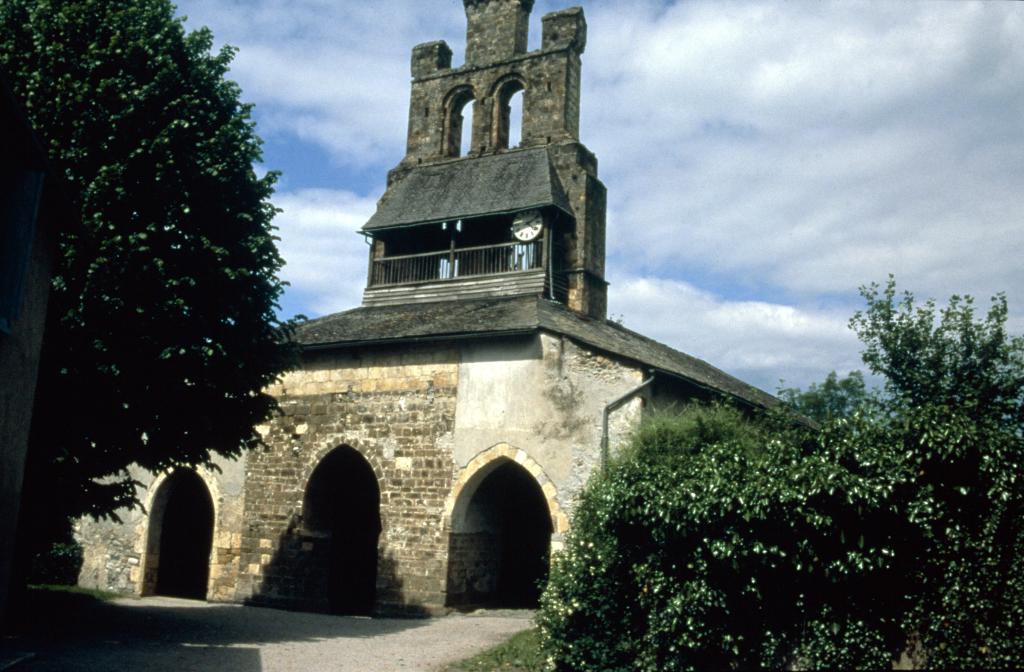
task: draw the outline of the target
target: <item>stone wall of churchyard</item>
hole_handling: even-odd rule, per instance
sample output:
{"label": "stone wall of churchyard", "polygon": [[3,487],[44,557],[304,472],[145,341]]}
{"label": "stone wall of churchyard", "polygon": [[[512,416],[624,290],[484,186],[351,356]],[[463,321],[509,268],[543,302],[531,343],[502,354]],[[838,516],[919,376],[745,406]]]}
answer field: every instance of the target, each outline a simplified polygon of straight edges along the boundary
{"label": "stone wall of churchyard", "polygon": [[318,464],[334,450],[344,446],[356,450],[373,470],[380,492],[381,531],[378,547],[376,611],[432,611],[443,606],[447,542],[440,521],[454,472],[450,448],[458,370],[456,349],[434,344],[430,346],[400,346],[306,354],[302,369],[289,374],[269,391],[279,400],[281,415],[261,428],[267,448],[249,454],[246,478],[245,519],[241,537],[241,569],[237,597],[242,601],[325,611],[328,607],[324,574],[328,571],[321,548],[328,541],[304,527],[303,506],[307,484]]}

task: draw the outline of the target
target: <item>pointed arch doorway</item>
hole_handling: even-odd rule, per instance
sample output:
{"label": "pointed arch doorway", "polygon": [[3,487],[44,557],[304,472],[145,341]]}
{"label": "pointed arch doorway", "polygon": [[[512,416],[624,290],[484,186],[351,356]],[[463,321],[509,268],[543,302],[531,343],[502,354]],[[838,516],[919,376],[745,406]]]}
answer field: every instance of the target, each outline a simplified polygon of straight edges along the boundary
{"label": "pointed arch doorway", "polygon": [[519,464],[510,459],[502,458],[492,462],[478,472],[460,492],[453,510],[449,554],[447,605],[452,607],[535,608],[548,575],[551,537],[553,530],[551,515],[544,493],[535,478]]}
{"label": "pointed arch doorway", "polygon": [[214,525],[214,506],[209,490],[200,475],[191,469],[175,469],[159,486],[150,506],[143,594],[154,594],[194,599],[205,599],[207,594]]}
{"label": "pointed arch doorway", "polygon": [[380,514],[380,494],[377,478],[371,466],[359,452],[347,445],[334,450],[321,460],[310,477],[304,498],[303,525],[307,533],[317,537],[320,549],[314,556],[318,571],[325,575],[328,608],[332,613],[366,615],[371,613],[375,604],[379,537],[382,529]]}

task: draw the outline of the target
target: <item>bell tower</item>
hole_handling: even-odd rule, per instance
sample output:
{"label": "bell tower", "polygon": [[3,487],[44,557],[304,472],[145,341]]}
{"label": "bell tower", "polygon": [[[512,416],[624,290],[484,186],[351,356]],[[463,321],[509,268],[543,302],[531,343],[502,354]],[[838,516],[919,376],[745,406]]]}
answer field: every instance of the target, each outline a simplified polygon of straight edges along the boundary
{"label": "bell tower", "polygon": [[[388,189],[378,203],[377,212],[361,230],[371,241],[370,268],[364,306],[533,294],[560,302],[580,313],[603,319],[607,311],[604,275],[606,189],[597,176],[597,159],[579,140],[581,58],[586,45],[586,22],[581,7],[544,15],[541,49],[527,52],[528,25],[534,0],[464,0],[468,28],[465,65],[452,68],[452,51],[444,41],[416,45],[412,53],[412,85],[406,155],[388,175]],[[522,125],[518,147],[510,147],[512,97],[522,93]],[[472,128],[464,128],[472,105]]]}

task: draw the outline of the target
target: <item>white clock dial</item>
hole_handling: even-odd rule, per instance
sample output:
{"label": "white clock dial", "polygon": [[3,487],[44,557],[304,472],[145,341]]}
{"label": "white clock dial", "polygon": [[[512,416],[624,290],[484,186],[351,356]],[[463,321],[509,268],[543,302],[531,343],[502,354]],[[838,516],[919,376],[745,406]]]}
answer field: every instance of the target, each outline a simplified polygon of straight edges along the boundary
{"label": "white clock dial", "polygon": [[543,229],[543,219],[540,213],[536,211],[530,211],[516,216],[512,225],[512,232],[515,238],[521,241],[526,242],[532,241],[540,234]]}

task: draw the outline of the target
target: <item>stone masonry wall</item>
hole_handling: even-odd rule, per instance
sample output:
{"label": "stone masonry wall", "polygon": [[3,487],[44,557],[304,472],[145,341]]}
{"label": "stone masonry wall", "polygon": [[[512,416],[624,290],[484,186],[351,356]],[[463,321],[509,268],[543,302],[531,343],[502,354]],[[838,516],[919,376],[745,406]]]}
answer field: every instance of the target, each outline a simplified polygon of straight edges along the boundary
{"label": "stone masonry wall", "polygon": [[[252,602],[298,609],[326,610],[332,560],[328,535],[304,525],[304,500],[312,473],[325,457],[342,446],[358,452],[371,470],[380,492],[381,532],[377,548],[376,613],[434,613],[442,609],[449,594],[468,596],[492,592],[495,545],[478,534],[457,535],[447,521],[461,488],[490,457],[519,461],[539,483],[552,511],[553,550],[559,547],[580,488],[600,463],[600,416],[604,404],[636,386],[645,375],[638,365],[602,355],[562,336],[543,334],[515,338],[370,348],[307,353],[303,367],[268,391],[278,398],[282,413],[260,429],[267,447],[248,453],[243,461],[222,464],[220,473],[200,471],[214,501],[215,515],[208,600]],[[81,521],[77,532],[87,551],[80,581],[85,586],[129,594],[150,594],[155,584],[155,566],[159,537],[147,515],[138,510],[120,512],[123,523]],[[610,417],[613,453],[641,418],[643,402],[638,397]],[[162,478],[139,472],[134,477],[146,484],[139,497],[155,516]],[[685,390],[663,390],[658,397],[688,396]]]}
{"label": "stone masonry wall", "polygon": [[477,532],[473,533],[451,533],[448,562],[449,564],[447,590],[449,595],[460,596],[464,602],[472,604],[482,596],[494,593],[497,588],[497,576],[493,571],[502,552],[500,537],[490,532]]}
{"label": "stone masonry wall", "polygon": [[[512,77],[524,86],[522,147],[579,141],[580,85],[581,56],[586,45],[586,24],[581,10],[576,9],[545,16],[542,49],[526,53],[513,53],[503,40],[511,37],[509,21],[487,22],[483,20],[471,22],[468,39],[470,45],[482,45],[479,53],[492,54],[479,63],[469,60],[461,67],[451,68],[452,50],[442,41],[421,44],[414,48],[412,58],[412,85],[406,156],[389,179],[394,180],[405,170],[420,165],[450,159],[457,144],[446,141],[453,115],[459,115],[467,94],[475,101],[470,156],[504,150],[493,143],[500,118],[498,94],[502,84]],[[458,108],[453,110],[452,101],[458,102]],[[501,40],[495,37],[500,29]]]}
{"label": "stone masonry wall", "polygon": [[293,608],[328,609],[324,588],[325,557],[318,550],[324,543],[303,526],[303,499],[310,475],[323,458],[341,445],[355,449],[371,465],[379,483],[382,531],[379,540],[375,612],[433,611],[443,604],[447,542],[441,524],[444,501],[451,487],[454,469],[450,448],[458,370],[455,350],[435,345],[307,354],[302,370],[289,374],[268,392],[278,397],[282,414],[261,429],[268,448],[250,454],[246,477],[246,500],[238,599]]}
{"label": "stone masonry wall", "polygon": [[[600,466],[601,423],[604,405],[641,383],[645,374],[638,365],[607,356],[583,346],[564,336],[543,333],[538,336],[467,343],[463,345],[455,429],[454,454],[459,468],[467,467],[481,453],[500,443],[506,443],[524,452],[541,468],[555,490],[562,510],[571,511],[577,494],[591,474]],[[642,401],[638,398],[615,411],[610,418],[611,445],[613,452],[640,420]],[[556,535],[562,531],[555,520]]]}

